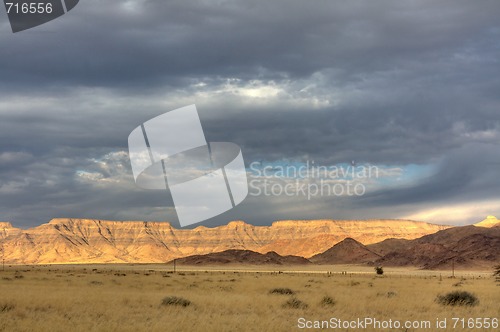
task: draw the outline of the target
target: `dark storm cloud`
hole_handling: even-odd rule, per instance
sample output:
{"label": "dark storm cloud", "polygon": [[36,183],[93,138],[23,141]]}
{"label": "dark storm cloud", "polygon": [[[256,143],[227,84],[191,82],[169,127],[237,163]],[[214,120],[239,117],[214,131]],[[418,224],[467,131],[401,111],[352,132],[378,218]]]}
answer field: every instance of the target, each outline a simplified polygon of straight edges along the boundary
{"label": "dark storm cloud", "polygon": [[[353,202],[325,200],[305,203],[303,211],[294,210],[294,200],[272,200],[273,205],[255,198],[214,223],[233,217],[259,223],[287,217],[347,217],[354,206],[358,215],[369,217],[376,207],[395,207],[387,218],[406,213],[396,207],[440,201],[457,202],[496,198],[500,180],[493,166],[498,158],[500,131],[499,73],[500,29],[497,15],[500,5],[497,1],[352,2],[338,1],[176,1],[83,1],[67,15],[43,26],[12,35],[4,11],[0,11],[0,198],[1,219],[23,220],[23,225],[37,224],[55,216],[83,216],[116,219],[170,219],[169,195],[159,196],[135,189],[128,165],[118,175],[96,167],[100,158],[114,152],[121,163],[129,132],[145,120],[169,110],[196,102],[208,141],[233,141],[242,147],[247,164],[256,160],[314,160],[325,164],[352,161],[389,165],[441,163],[437,173],[408,188],[382,188]],[[273,86],[277,92],[269,96],[245,95],[245,90]],[[474,165],[477,159],[484,159],[480,173]]]}
{"label": "dark storm cloud", "polygon": [[253,78],[303,77],[327,68],[337,68],[341,80],[357,80],[358,76],[437,59],[471,43],[479,36],[488,34],[497,21],[496,11],[498,4],[493,1],[483,1],[480,5],[464,1],[449,1],[420,3],[398,2],[343,2],[321,1],[314,4],[298,1],[188,1],[85,1],[67,15],[42,27],[17,34],[2,33],[1,40],[8,51],[4,54],[9,61],[9,66],[2,67],[1,75],[10,82],[25,85],[28,80],[35,84],[40,83],[135,87],[163,84],[182,85],[187,79],[207,76]]}

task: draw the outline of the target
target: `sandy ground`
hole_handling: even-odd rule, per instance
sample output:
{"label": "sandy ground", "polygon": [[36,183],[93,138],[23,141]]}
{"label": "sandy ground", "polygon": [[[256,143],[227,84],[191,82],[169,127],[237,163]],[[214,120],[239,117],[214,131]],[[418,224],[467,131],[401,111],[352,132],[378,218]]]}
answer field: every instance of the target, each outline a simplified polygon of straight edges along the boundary
{"label": "sandy ground", "polygon": [[[289,266],[224,266],[202,267],[177,266],[174,274],[172,265],[136,265],[89,265],[7,266],[5,271],[0,271],[0,331],[286,331],[303,330],[319,322],[328,330],[349,331],[499,331],[491,326],[492,320],[500,318],[500,287],[493,277],[491,271],[456,271],[454,279],[449,271],[422,271],[414,269],[396,269],[386,268],[383,276],[377,276],[372,268],[364,266]],[[477,297],[479,303],[474,306],[446,306],[436,302],[436,297],[454,291],[466,291]],[[365,319],[375,319],[388,325],[388,321],[416,324],[420,327],[400,328],[369,325],[334,329],[332,323],[360,321]],[[490,328],[468,328],[471,318],[475,323],[489,319]],[[448,326],[438,329],[436,323],[445,321]]]}

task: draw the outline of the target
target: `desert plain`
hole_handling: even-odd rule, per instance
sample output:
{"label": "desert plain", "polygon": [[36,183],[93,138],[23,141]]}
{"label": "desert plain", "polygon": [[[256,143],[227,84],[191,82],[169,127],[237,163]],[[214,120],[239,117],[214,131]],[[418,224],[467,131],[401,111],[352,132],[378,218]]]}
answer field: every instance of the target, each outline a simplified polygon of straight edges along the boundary
{"label": "desert plain", "polygon": [[240,221],[213,228],[176,229],[167,223],[130,222],[72,219],[58,219],[27,230],[19,229],[6,222],[0,224],[1,261],[0,272],[0,331],[290,331],[313,330],[354,331],[497,331],[500,317],[500,272],[494,277],[495,266],[500,264],[500,220],[492,216],[474,225],[454,227],[399,220],[339,221],[335,220],[281,221],[268,226],[253,226]]}
{"label": "desert plain", "polygon": [[[338,324],[371,318],[384,325],[390,321],[410,322],[419,328],[388,328],[372,326],[357,328],[323,326],[325,330],[347,331],[494,331],[499,329],[492,328],[470,329],[455,319],[463,319],[466,325],[469,319],[485,318],[500,319],[500,287],[489,271],[460,270],[456,271],[425,271],[412,268],[384,268],[384,275],[377,275],[372,267],[360,265],[282,266],[176,266],[175,273],[172,264],[95,264],[86,265],[11,265],[0,271],[0,331],[243,331],[285,331],[304,330],[317,324]],[[454,291],[470,291],[480,302],[473,306],[447,306],[436,302],[437,296]],[[444,328],[436,328],[437,321],[448,323]]]}

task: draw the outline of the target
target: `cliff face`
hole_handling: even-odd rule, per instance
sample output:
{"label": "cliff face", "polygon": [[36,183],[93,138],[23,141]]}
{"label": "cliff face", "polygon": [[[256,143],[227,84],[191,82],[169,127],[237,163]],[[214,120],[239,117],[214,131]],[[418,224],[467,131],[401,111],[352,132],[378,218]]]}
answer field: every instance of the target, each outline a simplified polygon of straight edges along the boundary
{"label": "cliff face", "polygon": [[348,237],[352,238],[364,244],[376,243],[387,238],[397,238],[414,239],[449,227],[404,220],[377,220],[355,221],[324,220],[296,221],[278,221],[269,226],[253,226],[241,221],[235,221],[223,226],[209,228],[201,226],[190,230],[176,229],[166,222],[154,222],[132,221],[123,222],[80,219],[54,219],[48,223],[26,230],[15,229],[10,224],[0,223],[0,241],[4,243],[6,261],[11,263],[28,264],[59,263],[87,263],[166,262],[175,258],[219,252],[230,249],[251,250],[262,253],[273,251],[281,255],[291,255],[309,257],[322,252]]}
{"label": "cliff face", "polygon": [[15,228],[14,228],[10,222],[0,222],[0,240],[8,236],[13,234],[17,234],[21,232],[21,229]]}

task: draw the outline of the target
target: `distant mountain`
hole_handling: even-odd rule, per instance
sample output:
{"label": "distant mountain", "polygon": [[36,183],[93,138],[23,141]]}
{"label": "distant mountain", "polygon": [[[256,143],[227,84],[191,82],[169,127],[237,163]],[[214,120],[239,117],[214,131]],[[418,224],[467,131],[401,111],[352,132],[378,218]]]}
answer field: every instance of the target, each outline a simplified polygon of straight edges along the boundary
{"label": "distant mountain", "polygon": [[366,246],[352,238],[347,238],[336,244],[322,253],[313,256],[308,259],[295,256],[287,256],[283,257],[274,252],[263,254],[247,250],[227,250],[222,252],[191,256],[175,260],[180,264],[195,265],[242,264],[258,265],[265,264],[288,265],[308,264],[308,263],[333,265],[338,264],[363,264],[389,266],[408,266],[419,267],[423,269],[451,269],[452,264],[457,268],[489,268],[500,261],[500,227],[489,228],[469,226],[446,229],[414,240],[396,239],[389,239]]}
{"label": "distant mountain", "polygon": [[303,257],[295,256],[281,256],[274,252],[263,254],[248,250],[227,250],[222,252],[206,254],[207,255],[195,255],[182,258],[176,259],[176,264],[185,265],[215,265],[236,264],[259,265],[298,265],[311,264],[311,262]]}
{"label": "distant mountain", "polygon": [[500,227],[500,220],[499,220],[494,216],[488,216],[486,219],[473,225],[480,227],[485,227],[489,228],[494,227]]}
{"label": "distant mountain", "polygon": [[410,248],[412,244],[412,240],[400,239],[390,238],[377,243],[367,245],[367,248],[381,256],[385,255],[392,252],[399,252]]}
{"label": "distant mountain", "polygon": [[73,219],[55,219],[48,223],[26,230],[19,229],[6,222],[0,222],[0,242],[5,250],[5,259],[8,264],[91,263],[164,263],[176,258],[189,257],[184,261],[193,264],[223,264],[252,262],[250,264],[306,264],[305,257],[318,264],[374,264],[386,266],[415,266],[426,269],[449,269],[453,263],[457,268],[484,268],[500,262],[500,227],[495,217],[489,217],[475,226],[449,227],[404,220],[389,220],[341,221],[337,220],[283,221],[275,222],[270,226],[253,226],[240,221],[231,222],[227,225],[211,228],[200,226],[193,229],[176,229],[166,222],[151,222],[135,221],[127,222]]}
{"label": "distant mountain", "polygon": [[372,262],[380,258],[381,256],[371,250],[361,243],[351,238],[347,238],[342,241],[334,245],[333,247],[322,253],[311,257],[310,261],[317,264],[358,264]]}
{"label": "distant mountain", "polygon": [[364,244],[376,243],[387,238],[398,238],[413,239],[445,229],[450,227],[406,220],[291,220],[274,222],[271,226],[254,226],[241,221],[234,221],[222,226],[211,228],[200,226],[193,229],[176,229],[167,222],[154,222],[132,221],[127,222],[78,219],[54,219],[48,223],[26,230],[12,227],[9,223],[0,223],[0,240],[4,245],[6,262],[17,264],[82,263],[163,263],[176,258],[220,252],[230,249],[250,250],[264,254],[273,251],[282,256],[294,255],[307,258],[323,252],[342,240],[350,237]]}
{"label": "distant mountain", "polygon": [[[453,266],[461,268],[482,268],[489,267],[500,262],[500,227],[491,227],[491,228],[471,226],[466,226],[462,227],[457,227],[445,230],[413,240],[409,241],[397,249],[389,252],[375,262],[377,265],[392,266],[414,266],[426,269],[449,269]],[[370,248],[376,251],[378,247],[387,251],[384,246],[380,244],[370,246]]]}
{"label": "distant mountain", "polygon": [[259,252],[275,251],[281,255],[296,255],[304,257],[310,257],[323,252],[328,249],[333,245],[349,237],[354,239],[366,245],[379,242],[389,238],[415,239],[428,234],[432,234],[440,230],[450,228],[451,226],[436,225],[423,222],[404,220],[312,220],[308,221],[300,220],[281,221],[273,223],[271,227],[276,233],[275,240],[255,250]]}

